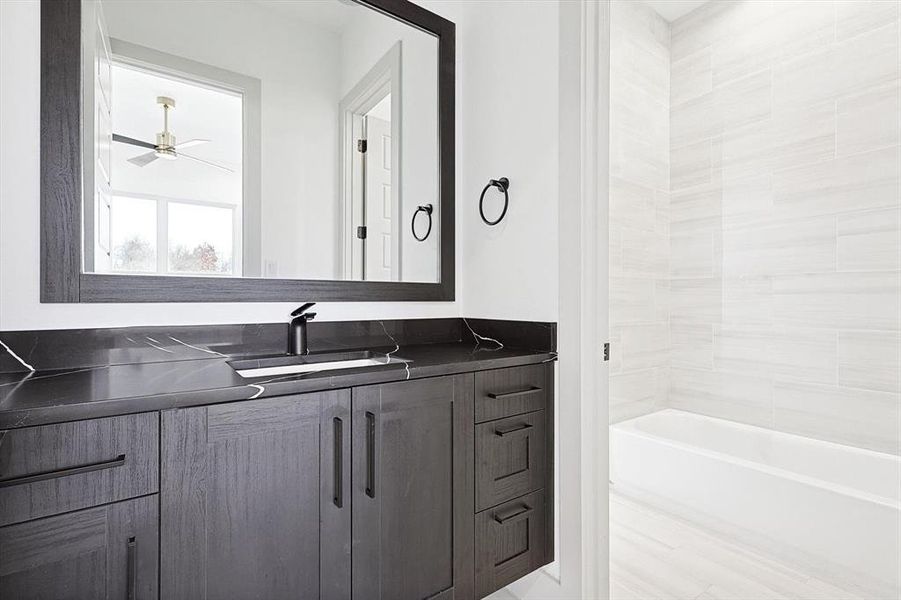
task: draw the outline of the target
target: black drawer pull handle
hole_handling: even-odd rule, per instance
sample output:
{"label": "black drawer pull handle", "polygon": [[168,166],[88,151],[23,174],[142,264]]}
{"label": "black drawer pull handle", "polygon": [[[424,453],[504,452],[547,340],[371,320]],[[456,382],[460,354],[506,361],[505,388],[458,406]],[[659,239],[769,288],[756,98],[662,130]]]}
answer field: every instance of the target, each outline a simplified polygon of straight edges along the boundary
{"label": "black drawer pull handle", "polygon": [[500,437],[520,432],[525,431],[533,427],[534,426],[530,424],[526,423],[524,424],[515,426],[511,428],[501,429],[495,429],[495,434]]}
{"label": "black drawer pull handle", "polygon": [[343,508],[343,424],[342,419],[338,417],[334,417],[333,422],[334,450],[333,487],[334,485],[333,502],[337,508]]}
{"label": "black drawer pull handle", "polygon": [[137,574],[137,564],[136,560],[137,544],[135,537],[129,537],[127,547],[127,600],[135,600],[136,596]]}
{"label": "black drawer pull handle", "polygon": [[487,396],[492,399],[503,399],[534,394],[543,391],[542,387],[533,386],[533,387],[526,389],[504,393],[487,393]]}
{"label": "black drawer pull handle", "polygon": [[366,411],[365,416],[367,424],[366,428],[367,446],[366,483],[365,494],[371,498],[375,498],[375,415],[371,412]]}
{"label": "black drawer pull handle", "polygon": [[497,523],[502,524],[514,518],[530,513],[533,508],[526,504],[522,504],[521,506],[516,509],[512,512],[505,515],[495,514],[494,519]]}
{"label": "black drawer pull handle", "polygon": [[126,459],[125,455],[120,455],[116,458],[111,460],[75,467],[2,480],[0,480],[0,488],[27,484],[52,479],[119,467],[124,465]]}

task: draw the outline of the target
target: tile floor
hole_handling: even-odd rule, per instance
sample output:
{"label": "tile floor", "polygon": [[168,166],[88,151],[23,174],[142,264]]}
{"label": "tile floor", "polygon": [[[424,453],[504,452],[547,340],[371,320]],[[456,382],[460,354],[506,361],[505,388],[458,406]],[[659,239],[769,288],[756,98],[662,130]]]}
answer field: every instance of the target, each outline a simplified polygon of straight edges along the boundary
{"label": "tile floor", "polygon": [[692,524],[612,492],[610,499],[611,523],[611,600],[654,600],[661,599],[684,600],[873,600],[852,591],[827,583],[795,568],[780,563]]}

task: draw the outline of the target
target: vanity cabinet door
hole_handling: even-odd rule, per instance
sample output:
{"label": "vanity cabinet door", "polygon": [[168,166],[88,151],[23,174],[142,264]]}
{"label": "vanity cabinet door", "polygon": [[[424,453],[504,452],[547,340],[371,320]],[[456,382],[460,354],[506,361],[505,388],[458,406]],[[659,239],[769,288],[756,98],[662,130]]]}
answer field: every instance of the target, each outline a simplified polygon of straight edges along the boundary
{"label": "vanity cabinet door", "polygon": [[169,599],[234,598],[350,598],[350,390],[317,393],[162,412],[161,501],[161,597]]}
{"label": "vanity cabinet door", "polygon": [[157,495],[151,495],[135,499],[25,522],[0,528],[0,598],[20,600],[39,599],[73,600],[92,599],[118,600],[123,599],[140,600],[157,598],[158,572],[158,544]]}
{"label": "vanity cabinet door", "polygon": [[474,488],[472,471],[473,457],[473,375],[467,374],[356,388],[353,394],[353,598],[375,600],[469,599],[474,597]]}

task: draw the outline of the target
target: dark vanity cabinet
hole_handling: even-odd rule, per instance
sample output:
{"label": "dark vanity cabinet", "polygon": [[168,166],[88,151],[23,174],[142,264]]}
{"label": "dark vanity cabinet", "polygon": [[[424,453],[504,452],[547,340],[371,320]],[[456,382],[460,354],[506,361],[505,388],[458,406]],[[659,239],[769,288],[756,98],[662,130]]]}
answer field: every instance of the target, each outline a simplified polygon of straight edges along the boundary
{"label": "dark vanity cabinet", "polygon": [[473,429],[472,374],[162,412],[161,544],[161,596],[167,598],[454,598],[458,577],[463,598],[472,597],[472,478],[467,479]]}
{"label": "dark vanity cabinet", "polygon": [[169,599],[236,598],[339,598],[348,596],[350,559],[349,437],[350,433],[350,389],[161,412],[161,597]]}
{"label": "dark vanity cabinet", "polygon": [[423,598],[460,599],[473,597],[472,531],[473,525],[473,483],[471,474],[473,417],[473,375],[467,374],[353,389],[353,598],[378,599]]}
{"label": "dark vanity cabinet", "polygon": [[349,388],[0,431],[0,598],[163,598],[168,599],[295,598],[412,600],[481,598],[552,560],[550,457],[552,364],[539,364]]}
{"label": "dark vanity cabinet", "polygon": [[475,468],[476,510],[475,539],[476,597],[481,598],[550,562],[553,558],[553,512],[551,467],[553,437],[549,434],[552,430],[553,368],[548,363],[479,372],[475,374]]}
{"label": "dark vanity cabinet", "polygon": [[153,413],[117,417],[0,431],[0,597],[21,600],[42,598],[65,599],[149,599],[158,597],[158,415]]}

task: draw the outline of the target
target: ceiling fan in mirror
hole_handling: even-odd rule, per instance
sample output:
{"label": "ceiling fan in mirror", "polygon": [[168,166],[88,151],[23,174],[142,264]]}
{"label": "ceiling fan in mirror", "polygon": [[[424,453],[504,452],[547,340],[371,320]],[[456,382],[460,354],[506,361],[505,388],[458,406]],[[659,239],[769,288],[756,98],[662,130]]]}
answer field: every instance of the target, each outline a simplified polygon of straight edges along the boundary
{"label": "ceiling fan in mirror", "polygon": [[128,162],[142,168],[158,159],[171,160],[183,158],[231,173],[235,171],[223,165],[186,154],[182,150],[186,148],[211,142],[207,139],[193,139],[177,144],[175,135],[169,131],[168,122],[169,110],[175,108],[175,100],[169,97],[160,96],[155,100],[163,107],[163,131],[156,134],[156,144],[113,133],[112,141],[149,149],[151,151],[128,159]]}

